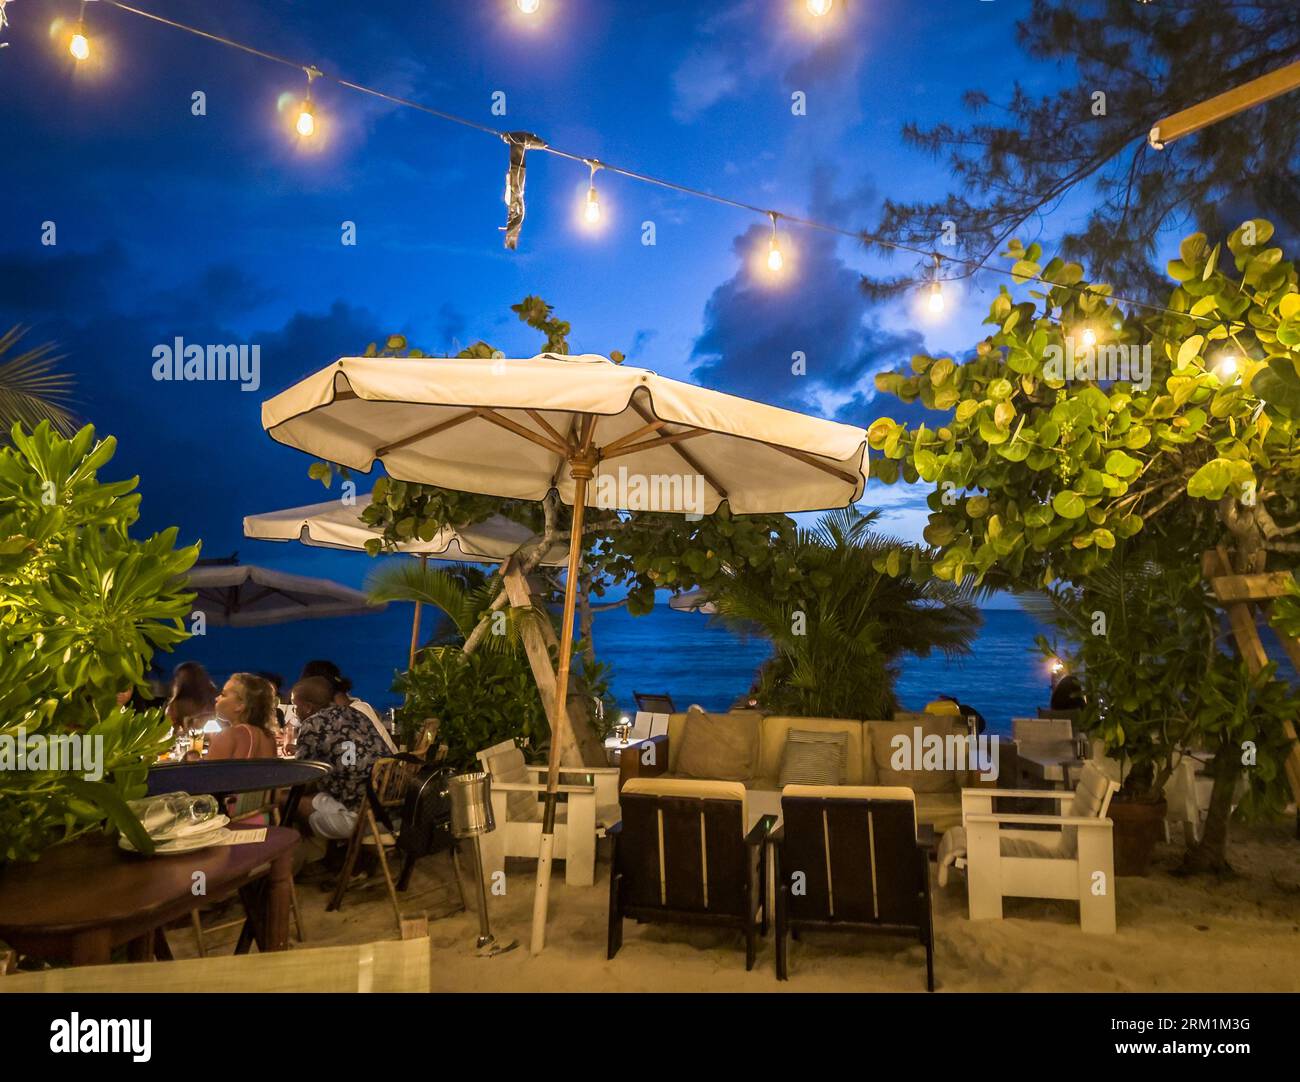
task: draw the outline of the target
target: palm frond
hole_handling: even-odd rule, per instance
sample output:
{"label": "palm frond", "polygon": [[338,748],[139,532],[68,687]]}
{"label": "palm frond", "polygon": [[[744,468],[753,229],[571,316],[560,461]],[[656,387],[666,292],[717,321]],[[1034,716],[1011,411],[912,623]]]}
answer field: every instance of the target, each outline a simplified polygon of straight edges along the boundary
{"label": "palm frond", "polygon": [[71,436],[77,429],[76,417],[70,408],[74,380],[70,375],[58,371],[57,366],[64,356],[56,353],[53,344],[47,343],[19,353],[13,352],[26,332],[25,328],[15,326],[0,335],[0,439],[7,439],[7,434],[15,423],[20,423],[30,430],[44,420],[64,436]]}

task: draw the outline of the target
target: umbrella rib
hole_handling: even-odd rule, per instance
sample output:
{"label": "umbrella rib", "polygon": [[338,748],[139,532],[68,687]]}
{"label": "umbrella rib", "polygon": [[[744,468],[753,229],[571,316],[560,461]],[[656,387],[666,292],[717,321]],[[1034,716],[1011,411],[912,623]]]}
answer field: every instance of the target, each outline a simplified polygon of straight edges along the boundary
{"label": "umbrella rib", "polygon": [[[685,461],[688,466],[705,479],[708,484],[724,499],[729,498],[726,490],[709,472],[705,470],[691,454],[681,447],[674,444],[671,449]],[[631,399],[630,404],[635,412],[648,423],[656,419],[638,402]]]}
{"label": "umbrella rib", "polygon": [[[700,436],[710,434],[707,430],[699,429],[691,429],[684,432],[667,435],[628,446],[617,447],[617,444],[612,444],[603,449],[602,458],[609,459],[660,447],[674,445],[680,442]],[[610,448],[616,448],[611,454]]]}
{"label": "umbrella rib", "polygon": [[478,416],[478,410],[471,409],[467,412],[386,445],[382,446],[375,451],[375,456],[382,459],[393,451],[402,449],[414,443],[442,432],[459,425]]}
{"label": "umbrella rib", "polygon": [[656,432],[666,426],[667,421],[655,420],[628,434],[612,441],[602,449],[602,455],[607,456],[614,450],[634,442],[639,438],[652,432]]}
{"label": "umbrella rib", "polygon": [[822,461],[809,453],[776,444],[766,443],[771,448],[823,471],[848,483],[852,484],[856,487],[859,477]]}
{"label": "umbrella rib", "polygon": [[535,410],[528,408],[525,412],[536,423],[559,445],[565,445],[567,442],[566,438],[546,420],[542,414]]}
{"label": "umbrella rib", "polygon": [[566,456],[567,452],[565,447],[497,413],[493,410],[485,408],[475,408],[474,413],[482,418],[535,444],[562,456]]}

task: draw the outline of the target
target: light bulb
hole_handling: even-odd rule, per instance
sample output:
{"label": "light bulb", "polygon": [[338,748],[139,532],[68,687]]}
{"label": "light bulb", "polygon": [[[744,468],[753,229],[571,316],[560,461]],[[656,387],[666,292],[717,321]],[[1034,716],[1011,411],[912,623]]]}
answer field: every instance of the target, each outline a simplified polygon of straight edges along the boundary
{"label": "light bulb", "polygon": [[1090,349],[1095,345],[1097,340],[1095,332],[1091,328],[1082,330],[1080,338],[1082,344],[1085,349]]}
{"label": "light bulb", "polygon": [[769,269],[774,272],[780,272],[783,266],[783,257],[774,237],[770,243],[769,251],[767,259],[767,265]]}
{"label": "light bulb", "polygon": [[540,0],[516,0],[516,5],[523,14],[529,15],[534,14],[539,10],[540,4]]}
{"label": "light bulb", "polygon": [[589,188],[586,199],[586,204],[584,210],[584,217],[586,222],[593,225],[599,222],[601,215],[601,210],[596,190],[594,186]]}
{"label": "light bulb", "polygon": [[807,8],[811,15],[815,17],[822,17],[829,13],[832,7],[833,0],[807,0]]}
{"label": "light bulb", "polygon": [[1058,675],[1064,671],[1064,664],[1058,659],[1053,661],[1050,667],[1051,671],[1054,675]]}
{"label": "light bulb", "polygon": [[932,286],[928,299],[928,307],[931,314],[938,315],[944,311],[945,305],[945,299],[942,292],[942,288],[940,283],[936,281]]}
{"label": "light bulb", "polygon": [[1224,380],[1230,379],[1237,373],[1238,367],[1238,362],[1236,356],[1231,354],[1225,354],[1220,357],[1216,363],[1215,368],[1215,372]]}
{"label": "light bulb", "polygon": [[310,100],[304,100],[300,107],[300,112],[295,125],[298,134],[308,138],[314,134],[315,126],[313,107]]}
{"label": "light bulb", "polygon": [[81,61],[88,59],[90,52],[89,41],[80,27],[70,40],[69,50],[71,54],[76,60]]}

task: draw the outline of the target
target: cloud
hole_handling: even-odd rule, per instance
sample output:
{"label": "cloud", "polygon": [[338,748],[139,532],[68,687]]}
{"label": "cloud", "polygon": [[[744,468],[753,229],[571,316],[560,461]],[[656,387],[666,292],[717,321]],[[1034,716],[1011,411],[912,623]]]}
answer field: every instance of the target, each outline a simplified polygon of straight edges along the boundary
{"label": "cloud", "polygon": [[[761,269],[769,234],[767,226],[755,225],[735,239],[734,248],[739,265],[734,275],[715,289],[706,304],[703,329],[692,350],[693,376],[706,385],[792,408],[854,420],[874,399],[874,374],[895,368],[924,347],[921,335],[915,331],[886,329],[869,316],[856,271],[841,259],[834,235],[804,230],[780,236],[786,263],[778,279]],[[847,215],[862,211],[875,200],[874,187],[865,183],[845,196],[834,196],[834,171],[823,167],[814,171],[812,203],[817,213],[832,203]],[[801,355],[805,374],[795,374]]]}

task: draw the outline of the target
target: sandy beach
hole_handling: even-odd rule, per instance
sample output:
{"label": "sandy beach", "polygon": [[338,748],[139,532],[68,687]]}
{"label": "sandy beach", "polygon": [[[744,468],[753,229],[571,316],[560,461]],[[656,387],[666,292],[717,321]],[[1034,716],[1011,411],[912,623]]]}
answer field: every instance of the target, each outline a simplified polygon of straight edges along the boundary
{"label": "sandy beach", "polygon": [[[1010,899],[1003,921],[972,923],[966,916],[965,884],[960,876],[934,892],[937,991],[1013,992],[1124,991],[1230,992],[1300,990],[1300,872],[1292,821],[1235,830],[1232,851],[1236,878],[1175,877],[1181,846],[1161,845],[1150,876],[1117,880],[1118,932],[1112,937],[1083,935],[1070,903]],[[924,953],[920,946],[898,937],[809,933],[792,945],[790,981],[775,980],[773,934],[762,940],[755,969],[747,974],[739,935],[685,926],[626,924],[623,948],[613,962],[605,959],[609,856],[602,846],[595,887],[567,888],[561,864],[553,881],[548,946],[536,958],[527,951],[533,884],[531,862],[510,861],[506,896],[491,898],[492,930],[503,944],[517,938],[520,947],[488,960],[474,956],[477,915],[462,910],[439,918],[458,902],[446,855],[421,859],[402,906],[407,914],[430,913],[432,990],[446,992],[682,992],[924,992]],[[298,886],[310,947],[395,938],[394,918],[381,882],[350,891],[340,912],[327,913],[319,879],[307,879]],[[167,933],[178,958],[194,955],[194,937],[182,928]]]}

